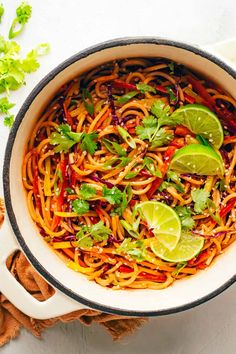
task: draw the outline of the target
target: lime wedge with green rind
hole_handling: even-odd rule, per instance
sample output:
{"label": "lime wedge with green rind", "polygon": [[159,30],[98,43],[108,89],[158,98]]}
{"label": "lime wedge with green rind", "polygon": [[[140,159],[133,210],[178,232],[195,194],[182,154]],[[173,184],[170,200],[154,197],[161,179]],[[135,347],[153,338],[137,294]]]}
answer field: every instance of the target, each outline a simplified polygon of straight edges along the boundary
{"label": "lime wedge with green rind", "polygon": [[160,202],[152,201],[141,202],[137,207],[137,211],[138,210],[142,218],[147,222],[148,226],[154,233],[158,241],[162,243],[165,247],[171,250],[175,248],[180,238],[181,232],[181,225],[180,220],[176,212],[171,208],[165,204]]}
{"label": "lime wedge with green rind", "polygon": [[168,250],[162,243],[157,240],[159,239],[153,239],[150,244],[151,249],[155,255],[162,259],[166,261],[177,263],[187,261],[193,258],[200,252],[203,247],[204,243],[204,237],[198,237],[187,233],[181,235],[180,239],[176,247],[172,250]]}
{"label": "lime wedge with green rind", "polygon": [[224,135],[222,126],[218,118],[211,110],[206,107],[202,105],[196,104],[190,104],[181,107],[174,112],[172,116],[178,118],[184,123],[180,123],[190,130],[190,131],[197,135],[201,135],[209,141],[215,148],[219,149],[222,144],[224,139]]}
{"label": "lime wedge with green rind", "polygon": [[223,161],[220,154],[216,152],[213,148],[199,144],[190,144],[176,151],[169,165],[169,169],[174,171],[178,173],[186,173],[202,175],[218,175],[222,176],[224,173],[224,166]]}

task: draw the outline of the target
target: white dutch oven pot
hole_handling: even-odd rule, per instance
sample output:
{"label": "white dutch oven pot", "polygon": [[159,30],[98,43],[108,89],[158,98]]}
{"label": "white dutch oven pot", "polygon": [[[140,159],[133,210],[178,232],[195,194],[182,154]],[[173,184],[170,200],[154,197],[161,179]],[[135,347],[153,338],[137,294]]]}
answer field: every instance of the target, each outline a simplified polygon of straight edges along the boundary
{"label": "white dutch oven pot", "polygon": [[[236,72],[233,68],[236,57],[236,40],[225,42],[217,45],[213,48],[208,47],[205,51],[187,44],[174,42],[169,40],[148,37],[146,38],[134,38],[120,39],[106,42],[85,50],[67,60],[50,73],[39,83],[26,100],[18,114],[10,134],[5,155],[3,177],[5,200],[8,216],[0,233],[0,290],[15,306],[28,315],[36,318],[45,319],[88,307],[106,312],[128,316],[151,316],[168,314],[188,309],[204,302],[215,296],[235,282],[236,278],[236,242],[229,247],[207,270],[199,272],[192,277],[178,281],[168,288],[163,290],[114,290],[100,286],[94,282],[88,281],[86,277],[67,268],[63,262],[49,247],[40,235],[28,212],[25,194],[21,179],[21,167],[26,143],[37,119],[49,101],[62,85],[76,76],[105,62],[116,59],[134,57],[165,57],[187,66],[214,81],[236,98]],[[6,268],[6,259],[11,253],[20,248],[34,267],[57,291],[48,301],[40,302],[33,298],[15,279]]]}

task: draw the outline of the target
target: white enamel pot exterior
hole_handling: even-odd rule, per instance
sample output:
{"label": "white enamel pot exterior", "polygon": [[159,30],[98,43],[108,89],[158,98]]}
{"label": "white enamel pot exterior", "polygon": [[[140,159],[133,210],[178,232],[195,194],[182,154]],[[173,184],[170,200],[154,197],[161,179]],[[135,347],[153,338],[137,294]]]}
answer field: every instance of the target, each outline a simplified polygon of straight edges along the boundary
{"label": "white enamel pot exterior", "polygon": [[[236,73],[233,68],[233,57],[223,61],[221,50],[225,44],[219,45],[215,47],[216,56],[209,53],[210,47],[205,51],[189,45],[163,39],[146,37],[144,38],[128,38],[115,40],[103,43],[83,51],[67,60],[49,74],[39,83],[26,100],[18,114],[10,134],[5,155],[3,177],[5,201],[8,217],[0,233],[0,291],[7,296],[9,300],[23,312],[33,317],[44,319],[65,314],[71,311],[88,307],[106,312],[128,316],[155,316],[182,311],[200,304],[222,292],[236,280],[236,243],[232,244],[207,270],[199,272],[190,278],[177,281],[167,289],[161,290],[114,290],[100,286],[94,282],[88,281],[86,277],[67,268],[63,262],[49,247],[40,235],[28,212],[25,193],[21,179],[21,169],[26,143],[36,121],[49,101],[62,85],[76,76],[101,64],[116,59],[134,57],[165,57],[187,66],[214,81],[236,98]],[[7,270],[5,263],[7,256],[17,249],[21,249],[35,268],[56,290],[55,295],[45,302],[39,302],[26,292]],[[236,41],[231,41],[227,46],[231,45],[236,52]]]}

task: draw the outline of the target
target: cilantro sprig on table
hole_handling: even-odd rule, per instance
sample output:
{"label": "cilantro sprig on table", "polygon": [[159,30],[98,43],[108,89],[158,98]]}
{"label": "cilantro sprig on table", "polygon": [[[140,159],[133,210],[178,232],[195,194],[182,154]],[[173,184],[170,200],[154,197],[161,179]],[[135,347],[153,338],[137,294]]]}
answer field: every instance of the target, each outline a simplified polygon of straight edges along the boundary
{"label": "cilantro sprig on table", "polygon": [[[5,114],[4,123],[6,126],[11,127],[14,121],[14,115],[9,112],[14,105],[14,103],[9,102],[10,90],[18,90],[21,86],[25,84],[25,78],[26,74],[36,71],[40,65],[37,59],[41,56],[48,53],[49,49],[49,45],[47,43],[41,44],[27,54],[25,58],[20,55],[21,48],[19,44],[12,40],[8,41],[2,36],[0,36],[0,93],[4,93],[7,95],[0,97],[0,114]],[[13,21],[9,33],[9,39],[12,39],[21,33],[25,25],[28,21],[31,15],[32,8],[28,3],[22,2],[16,10],[16,17]],[[2,3],[0,6],[0,23],[4,13],[5,13]]]}

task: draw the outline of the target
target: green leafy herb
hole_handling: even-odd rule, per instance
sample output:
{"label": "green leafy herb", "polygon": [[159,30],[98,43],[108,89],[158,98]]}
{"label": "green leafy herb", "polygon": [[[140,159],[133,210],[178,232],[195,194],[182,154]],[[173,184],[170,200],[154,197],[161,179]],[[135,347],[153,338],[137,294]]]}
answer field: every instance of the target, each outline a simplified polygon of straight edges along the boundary
{"label": "green leafy herb", "polygon": [[16,17],[13,21],[9,31],[9,39],[12,39],[18,35],[22,32],[25,25],[28,21],[31,16],[32,11],[32,7],[26,2],[22,2],[18,8],[16,10]]}
{"label": "green leafy herb", "polygon": [[0,5],[0,24],[2,21],[2,17],[4,13],[4,8],[2,2]]}
{"label": "green leafy herb", "polygon": [[152,141],[151,147],[153,148],[160,147],[164,145],[168,144],[174,139],[174,135],[167,132],[165,128],[161,128],[156,132],[155,137]]}
{"label": "green leafy herb", "polygon": [[121,136],[128,145],[133,149],[137,148],[136,147],[136,144],[134,140],[128,132],[123,128],[119,126],[117,126],[118,131]]}
{"label": "green leafy herb", "polygon": [[82,91],[82,95],[84,103],[85,108],[90,115],[93,115],[94,113],[94,106],[91,93],[86,89],[83,89]]}
{"label": "green leafy herb", "polygon": [[7,97],[3,97],[1,98],[0,99],[0,112],[3,113],[7,114],[10,109],[14,106],[16,105],[13,103],[11,103],[9,102]]}
{"label": "green leafy herb", "polygon": [[144,244],[142,240],[137,240],[139,241],[132,242],[131,238],[126,238],[122,243],[116,250],[118,253],[122,253],[127,254],[136,261],[141,262],[144,260],[145,260],[146,254],[146,249]]}
{"label": "green leafy herb", "polygon": [[127,157],[119,157],[117,158],[109,159],[103,166],[105,170],[107,169],[111,169],[112,167],[119,168],[117,169],[124,167],[130,163],[131,162],[131,158]]}
{"label": "green leafy herb", "polygon": [[187,207],[182,206],[178,206],[174,208],[179,217],[181,222],[182,228],[184,230],[190,230],[194,227],[195,223],[194,218],[193,220],[191,210]]}
{"label": "green leafy herb", "polygon": [[117,155],[125,157],[127,154],[125,150],[117,143],[109,140],[105,138],[103,138],[102,141],[105,146],[107,150],[114,154],[118,154]]}
{"label": "green leafy herb", "polygon": [[97,143],[93,140],[96,140],[98,138],[98,134],[95,132],[91,132],[93,133],[81,133],[83,134],[81,144],[80,146],[83,151],[86,151],[90,153],[90,154],[94,154],[94,153],[97,149]]}
{"label": "green leafy herb", "polygon": [[88,200],[96,195],[96,188],[93,187],[88,184],[84,183],[83,183],[80,188],[79,193],[80,197],[84,200]]}
{"label": "green leafy herb", "polygon": [[88,202],[84,200],[78,199],[72,201],[72,207],[73,211],[77,213],[78,215],[82,215],[88,212],[90,207]]}
{"label": "green leafy herb", "polygon": [[182,186],[172,182],[164,181],[160,186],[158,190],[161,191],[162,191],[169,188],[170,187],[174,187],[178,192],[183,193],[184,193],[184,190]]}
{"label": "green leafy herb", "polygon": [[207,202],[210,195],[211,194],[207,191],[203,189],[197,189],[191,192],[191,196],[194,202],[194,211],[197,213],[201,213],[205,210],[207,206]]}
{"label": "green leafy herb", "polygon": [[219,189],[221,191],[219,192],[224,192],[226,189],[225,179],[221,179],[223,180],[218,181],[215,186],[215,188]]}
{"label": "green leafy herb", "polygon": [[4,125],[10,128],[11,128],[14,122],[14,115],[7,115],[4,119]]}
{"label": "green leafy herb", "polygon": [[125,188],[123,192],[122,193],[122,198],[120,202],[114,210],[112,211],[111,216],[118,215],[122,215],[124,211],[127,207],[127,206],[130,201],[132,197],[132,189],[130,185],[128,183]]}
{"label": "green leafy herb", "polygon": [[66,192],[70,195],[71,195],[75,194],[75,191],[71,188],[65,188]]}
{"label": "green leafy herb", "polygon": [[144,118],[142,122],[143,126],[140,125],[136,127],[136,132],[140,139],[143,140],[148,140],[150,141],[157,128],[158,124],[158,119],[152,116],[148,116]]}
{"label": "green leafy herb", "polygon": [[22,62],[21,65],[22,70],[27,73],[35,72],[40,66],[39,62],[38,62],[37,58],[48,53],[50,49],[49,45],[46,43],[42,43],[44,44],[41,44],[34,49],[29,52],[26,57]]}
{"label": "green leafy herb", "polygon": [[172,273],[172,275],[177,276],[181,271],[187,264],[187,262],[185,261],[178,263],[175,269]]}
{"label": "green leafy herb", "polygon": [[102,191],[102,195],[109,203],[113,205],[116,204],[120,204],[122,200],[123,196],[123,193],[116,187],[112,187],[111,189],[104,186]]}
{"label": "green leafy herb", "polygon": [[117,99],[115,103],[119,105],[125,104],[126,103],[138,94],[140,92],[135,91],[131,91],[129,92],[126,94],[125,94]]}
{"label": "green leafy herb", "polygon": [[108,237],[112,232],[108,227],[104,226],[104,222],[103,221],[99,221],[99,222],[95,224],[90,226],[86,225],[83,225],[80,230],[76,235],[78,242],[78,246],[82,248],[89,248],[91,247],[97,242],[107,241]]}
{"label": "green leafy herb", "polygon": [[[165,105],[161,100],[156,100],[153,104],[151,108],[151,112],[158,118],[158,123],[157,132],[159,128],[164,125],[171,126],[175,126],[182,123],[182,118],[173,116],[174,115],[170,115],[170,107],[169,105]],[[157,133],[154,133],[152,140],[155,138],[155,134]]]}
{"label": "green leafy herb", "polygon": [[71,127],[67,124],[61,124],[58,128],[58,132],[53,132],[50,137],[50,141],[52,145],[57,145],[54,149],[55,152],[62,152],[62,151],[66,152],[70,151],[68,150],[77,143],[81,143],[80,148],[84,151],[86,151],[92,154],[96,151],[97,147],[97,143],[93,140],[97,139],[98,135],[96,132],[88,133],[88,134],[84,132],[82,133],[76,133],[71,131]]}

